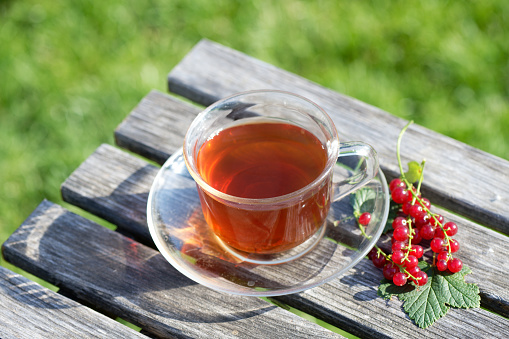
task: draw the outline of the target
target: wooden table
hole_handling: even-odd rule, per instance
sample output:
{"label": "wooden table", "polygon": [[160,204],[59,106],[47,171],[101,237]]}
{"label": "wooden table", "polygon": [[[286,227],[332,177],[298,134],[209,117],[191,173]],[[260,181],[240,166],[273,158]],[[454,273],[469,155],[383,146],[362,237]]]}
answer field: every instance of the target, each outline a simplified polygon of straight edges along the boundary
{"label": "wooden table", "polygon": [[[366,259],[339,279],[301,293],[272,298],[280,307],[259,298],[233,296],[213,291],[190,280],[174,269],[154,248],[146,223],[146,206],[149,189],[160,165],[181,145],[185,131],[201,108],[175,97],[152,90],[115,130],[116,143],[130,153],[110,145],[102,145],[61,185],[63,199],[116,225],[115,232],[49,201],[43,201],[2,247],[3,256],[7,261],[57,286],[60,293],[54,293],[8,270],[0,269],[0,300],[5,307],[0,312],[0,337],[69,336],[74,337],[183,337],[324,338],[341,336],[287,311],[291,306],[359,337],[470,337],[509,338],[509,280],[507,275],[509,240],[509,162],[413,124],[406,133],[402,150],[403,161],[428,159],[423,194],[442,209],[435,210],[461,226],[456,238],[462,246],[458,255],[474,272],[465,279],[480,285],[481,309],[451,309],[446,316],[427,329],[419,329],[402,310],[402,303],[396,299],[387,301],[377,296],[377,286],[383,275]],[[365,140],[377,149],[383,171],[390,179],[399,173],[395,153],[396,137],[406,122],[381,110],[340,94],[270,65],[210,41],[203,40],[171,71],[168,78],[169,90],[199,105],[206,105],[233,93],[251,89],[272,88],[294,92],[314,100],[328,112],[338,127],[342,140]],[[109,318],[121,318],[140,327],[140,334]]]}

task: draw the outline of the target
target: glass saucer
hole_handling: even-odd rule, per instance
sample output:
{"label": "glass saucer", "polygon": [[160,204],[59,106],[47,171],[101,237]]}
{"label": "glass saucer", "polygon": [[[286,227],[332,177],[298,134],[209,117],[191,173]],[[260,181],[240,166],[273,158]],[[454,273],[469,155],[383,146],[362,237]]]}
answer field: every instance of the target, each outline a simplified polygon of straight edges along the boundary
{"label": "glass saucer", "polygon": [[[293,260],[275,265],[266,265],[243,261],[226,249],[221,243],[204,220],[195,182],[187,170],[181,149],[168,159],[155,178],[148,197],[147,216],[150,233],[157,247],[166,260],[184,275],[197,282],[212,289],[237,295],[256,296],[273,296],[296,293],[325,283],[343,274],[364,258],[379,238],[387,221],[389,209],[389,192],[384,174],[380,170],[377,176],[363,188],[368,194],[352,194],[332,204],[323,230],[324,236],[305,254]],[[372,217],[370,224],[364,229],[369,239],[363,236],[353,216],[353,203],[357,202],[366,200],[362,206],[363,210],[371,213]],[[347,163],[337,163],[335,175],[352,175],[350,168],[355,168]],[[351,157],[343,157],[351,162]],[[368,201],[361,197],[370,197]]]}

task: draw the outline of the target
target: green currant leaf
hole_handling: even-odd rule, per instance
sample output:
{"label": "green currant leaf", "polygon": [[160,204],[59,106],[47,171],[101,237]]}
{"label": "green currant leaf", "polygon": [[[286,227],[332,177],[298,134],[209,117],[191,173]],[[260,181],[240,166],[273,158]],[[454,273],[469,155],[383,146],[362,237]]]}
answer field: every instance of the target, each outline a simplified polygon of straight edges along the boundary
{"label": "green currant leaf", "polygon": [[376,195],[373,189],[365,187],[356,191],[350,195],[350,202],[353,208],[354,212],[354,216],[358,217],[365,212],[373,212]]}
{"label": "green currant leaf", "polygon": [[435,274],[435,283],[443,288],[439,291],[441,292],[441,298],[444,299],[447,304],[453,307],[462,308],[475,308],[480,307],[479,287],[475,284],[468,284],[464,282],[464,278],[466,275],[471,273],[471,271],[468,267],[464,266],[462,270],[456,274],[448,273]]}
{"label": "green currant leaf", "polygon": [[423,169],[419,163],[415,161],[412,161],[408,163],[408,170],[405,174],[405,178],[411,183],[413,183],[419,180]]}
{"label": "green currant leaf", "polygon": [[377,292],[378,296],[379,296],[387,300],[391,299],[394,295],[399,296],[399,295],[413,291],[415,288],[415,286],[411,284],[406,284],[402,286],[396,286],[391,280],[383,279],[380,284]]}
{"label": "green currant leaf", "polygon": [[428,327],[445,315],[450,307],[466,308],[479,307],[480,303],[479,289],[477,285],[473,284],[465,283],[464,279],[465,275],[471,273],[470,269],[464,266],[461,272],[455,274],[440,272],[423,261],[419,265],[428,275],[428,283],[423,286],[417,287],[413,284],[411,289],[408,284],[402,287],[398,287],[386,280],[382,281],[379,288],[378,295],[388,299],[395,295],[404,302],[404,309],[420,328],[424,328]]}
{"label": "green currant leaf", "polygon": [[449,308],[446,304],[439,296],[443,295],[439,292],[445,287],[440,284],[436,284],[433,273],[434,269],[425,270],[428,275],[428,283],[408,293],[399,295],[400,300],[404,301],[404,308],[410,318],[414,320],[417,325],[422,328],[426,328],[433,324],[437,320],[444,316],[447,312]]}

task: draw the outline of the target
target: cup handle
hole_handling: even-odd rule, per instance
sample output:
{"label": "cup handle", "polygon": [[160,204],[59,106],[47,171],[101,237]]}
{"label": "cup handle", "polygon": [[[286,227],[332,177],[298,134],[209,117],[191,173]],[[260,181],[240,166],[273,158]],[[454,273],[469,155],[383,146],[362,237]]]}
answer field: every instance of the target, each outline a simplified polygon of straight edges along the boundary
{"label": "cup handle", "polygon": [[[369,145],[362,142],[353,141],[340,144],[340,153],[337,161],[334,167],[333,184],[333,194],[332,201],[338,201],[348,194],[360,188],[369,182],[377,175],[379,167],[378,157],[376,151]],[[335,180],[342,179],[339,181]]]}

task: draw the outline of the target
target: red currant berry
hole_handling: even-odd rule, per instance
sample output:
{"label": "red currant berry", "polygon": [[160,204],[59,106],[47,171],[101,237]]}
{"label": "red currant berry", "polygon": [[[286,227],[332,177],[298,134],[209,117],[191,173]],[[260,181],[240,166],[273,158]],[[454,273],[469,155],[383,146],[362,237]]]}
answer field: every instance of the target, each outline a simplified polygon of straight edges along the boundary
{"label": "red currant berry", "polygon": [[451,273],[456,273],[461,271],[463,266],[462,262],[461,260],[457,258],[452,258],[454,259],[449,260],[447,264],[449,271],[453,272]]}
{"label": "red currant berry", "polygon": [[371,259],[376,255],[377,251],[378,250],[374,247],[368,252],[368,256],[367,254],[369,260],[373,260]]}
{"label": "red currant berry", "polygon": [[414,217],[412,218],[416,218],[418,217],[422,214],[424,213],[422,206],[418,204],[415,204],[411,206],[409,212],[410,216]]}
{"label": "red currant berry", "polygon": [[415,279],[416,277],[416,284],[419,286],[424,286],[428,281],[428,277],[426,273],[422,271],[421,271],[417,273]]}
{"label": "red currant berry", "polygon": [[407,269],[408,274],[409,274],[414,277],[415,277],[417,273],[421,271],[419,267],[417,266],[410,268]]}
{"label": "red currant berry", "polygon": [[[414,198],[414,194],[416,194],[417,190],[415,187],[411,187],[411,189],[408,189],[408,192],[409,196],[407,201],[408,201],[412,202]],[[417,195],[420,199],[420,195],[421,194]]]}
{"label": "red currant berry", "polygon": [[414,233],[413,237],[411,241],[411,243],[415,245],[420,243],[422,240],[422,238],[418,229],[414,229],[413,232]]}
{"label": "red currant berry", "polygon": [[391,192],[397,187],[406,188],[406,184],[400,179],[398,178],[394,178],[390,183],[389,188]]}
{"label": "red currant berry", "polygon": [[405,274],[401,272],[397,272],[393,277],[393,283],[398,286],[402,286],[406,284],[407,280],[407,278]]}
{"label": "red currant berry", "polygon": [[402,227],[397,227],[393,232],[393,236],[396,241],[405,241],[408,239],[409,233],[409,229],[405,226],[400,226]]}
{"label": "red currant berry", "polygon": [[418,259],[413,255],[409,255],[404,262],[404,266],[407,268],[409,268],[416,267],[418,264]]}
{"label": "red currant berry", "polygon": [[415,224],[417,228],[419,228],[428,223],[429,223],[430,217],[427,213],[422,213],[415,217]]}
{"label": "red currant berry", "polygon": [[447,246],[447,249],[450,250],[451,253],[454,253],[458,251],[460,246],[458,241],[454,239],[449,239],[449,246]]}
{"label": "red currant berry", "polygon": [[407,220],[406,218],[399,216],[397,217],[396,217],[392,223],[392,226],[395,230],[397,227],[406,226],[408,225]]}
{"label": "red currant berry", "polygon": [[420,204],[424,207],[425,207],[429,210],[431,206],[431,205],[430,201],[426,198],[421,198],[422,203]]}
{"label": "red currant berry", "polygon": [[429,240],[433,238],[435,234],[435,228],[429,223],[422,226],[419,231],[420,236],[424,239]]}
{"label": "red currant berry", "polygon": [[384,255],[380,253],[377,253],[377,254],[373,256],[372,261],[375,267],[380,268],[384,267],[384,266],[386,263],[386,259]]}
{"label": "red currant berry", "polygon": [[447,222],[446,224],[445,222],[444,228],[448,236],[453,236],[457,233],[458,229],[458,226],[453,222]]}
{"label": "red currant berry", "polygon": [[[442,224],[443,224],[444,220],[444,218],[443,216],[438,214],[439,215],[435,215],[433,219],[433,216],[430,220],[431,225],[436,227],[440,224],[437,224],[439,223]],[[437,220],[439,222],[437,223]]]}
{"label": "red currant berry", "polygon": [[404,251],[404,250],[407,245],[405,242],[399,241],[395,241],[392,245],[391,250],[392,248],[392,252],[399,251]]}
{"label": "red currant berry", "polygon": [[440,238],[436,238],[436,237],[431,241],[430,246],[433,252],[438,253],[444,250],[444,240]]}
{"label": "red currant berry", "polygon": [[447,262],[449,258],[449,254],[448,251],[443,251],[439,253],[438,254],[436,258],[438,260],[443,260]]}
{"label": "red currant berry", "polygon": [[443,271],[447,270],[448,266],[448,265],[446,260],[438,260],[436,264],[436,266],[439,271]]}
{"label": "red currant berry", "polygon": [[369,212],[365,212],[360,215],[358,220],[360,225],[366,226],[368,225],[371,219],[371,214]]}
{"label": "red currant berry", "polygon": [[413,255],[418,259],[422,257],[423,255],[423,247],[419,245],[412,245],[409,254]]}
{"label": "red currant berry", "polygon": [[382,271],[385,278],[389,280],[392,280],[394,276],[398,271],[399,273],[399,268],[395,265],[393,263],[389,262],[383,267],[383,271]]}
{"label": "red currant berry", "polygon": [[439,227],[437,227],[435,233],[435,237],[438,238],[445,239],[445,234],[441,228]]}
{"label": "red currant berry", "polygon": [[408,198],[409,194],[407,190],[401,187],[397,187],[392,191],[391,196],[394,202],[398,204],[402,204],[408,200]]}
{"label": "red currant berry", "polygon": [[411,206],[413,206],[411,202],[412,201],[409,201],[405,202],[402,206],[402,211],[405,215],[409,215]]}
{"label": "red currant berry", "polygon": [[399,265],[401,265],[403,260],[405,256],[405,253],[402,251],[394,251],[392,254],[392,258],[393,262]]}

